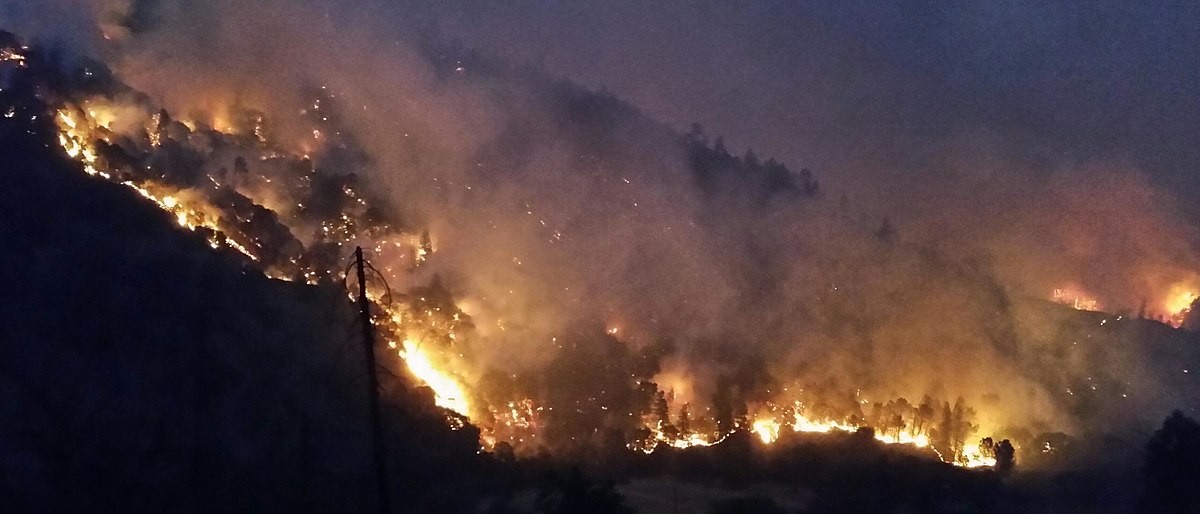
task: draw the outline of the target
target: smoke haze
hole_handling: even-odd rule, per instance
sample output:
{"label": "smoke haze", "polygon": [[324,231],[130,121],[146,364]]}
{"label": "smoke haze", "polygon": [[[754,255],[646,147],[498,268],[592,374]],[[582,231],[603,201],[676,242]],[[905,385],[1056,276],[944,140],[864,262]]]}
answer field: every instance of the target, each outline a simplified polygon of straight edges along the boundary
{"label": "smoke haze", "polygon": [[[563,341],[589,326],[643,351],[670,340],[655,381],[684,400],[708,405],[731,382],[748,403],[765,403],[786,388],[857,401],[965,397],[988,431],[1016,425],[1063,432],[1124,428],[1084,426],[1103,419],[1079,416],[1067,383],[1080,377],[1108,377],[1144,406],[1145,417],[1127,420],[1133,427],[1155,422],[1181,399],[1174,382],[1152,381],[1157,364],[1150,356],[1133,367],[1118,359],[1078,359],[1049,351],[1052,290],[1077,289],[1111,313],[1169,315],[1172,295],[1200,290],[1194,229],[1171,189],[1200,159],[1180,141],[1196,139],[1179,117],[1196,111],[1196,95],[1181,94],[1177,111],[1135,100],[1193,56],[1168,54],[1152,62],[1154,74],[1126,89],[1080,88],[1084,79],[1056,76],[1057,60],[1083,43],[1063,42],[1042,65],[1028,64],[1042,37],[1057,41],[1055,20],[1076,20],[1077,13],[1058,14],[1028,30],[1006,9],[925,17],[902,11],[864,22],[857,8],[759,6],[751,9],[658,7],[624,30],[631,5],[619,4],[587,31],[559,20],[590,18],[593,10],[570,2],[550,7],[331,1],[80,1],[0,2],[0,25],[78,56],[98,57],[126,84],[175,115],[233,127],[245,112],[261,112],[270,123],[271,139],[341,173],[361,174],[410,230],[429,229],[436,252],[401,288],[428,283],[436,272],[474,320],[475,335],[463,343],[477,368],[464,372],[475,383],[487,372],[537,376],[553,364]],[[797,182],[800,167],[811,167],[821,187],[807,192],[729,173],[705,182],[695,148],[763,149],[739,162],[772,167],[781,156]],[[1082,64],[1078,74],[1101,68],[1120,84],[1149,49],[1119,47]],[[884,48],[892,40],[945,50],[942,54],[899,55]],[[990,48],[1000,53],[1000,71],[980,72]],[[931,36],[914,36],[916,18],[937,26]],[[619,94],[591,94],[555,75]],[[701,121],[710,133],[683,136],[690,121]],[[234,154],[219,155],[207,168],[231,167]],[[992,38],[1011,34],[1027,37],[992,47]],[[1077,91],[1072,104],[1035,113]],[[329,129],[311,130],[314,112]],[[987,29],[977,40],[964,34],[981,26]],[[323,151],[330,140],[348,152]],[[961,71],[960,81],[934,84]],[[1172,156],[1146,158],[1159,149]]]}

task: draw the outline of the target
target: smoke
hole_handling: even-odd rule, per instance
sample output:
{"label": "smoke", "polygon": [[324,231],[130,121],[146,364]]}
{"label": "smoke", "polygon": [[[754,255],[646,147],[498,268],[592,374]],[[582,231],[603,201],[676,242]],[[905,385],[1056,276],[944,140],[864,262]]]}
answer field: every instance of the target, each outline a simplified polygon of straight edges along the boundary
{"label": "smoke", "polygon": [[[477,365],[472,381],[488,373],[537,377],[555,365],[583,367],[610,354],[600,350],[575,359],[562,357],[563,343],[603,345],[614,338],[636,350],[618,362],[640,362],[637,351],[649,351],[654,364],[632,376],[656,382],[683,401],[706,405],[731,394],[754,405],[800,389],[850,404],[934,395],[949,402],[960,395],[976,406],[988,430],[1014,425],[1082,431],[1032,335],[1051,322],[1029,313],[1056,288],[1080,288],[1112,312],[1168,314],[1164,298],[1175,288],[1198,291],[1195,230],[1181,218],[1171,198],[1123,160],[1041,165],[1009,157],[990,136],[932,137],[909,162],[890,167],[876,158],[865,158],[842,178],[836,170],[817,170],[820,189],[788,188],[753,174],[779,165],[725,154],[716,138],[695,134],[688,139],[610,95],[591,93],[530,67],[463,49],[425,31],[423,18],[382,2],[288,1],[61,1],[0,3],[0,24],[103,60],[121,80],[173,114],[218,128],[238,126],[246,112],[260,112],[270,125],[271,139],[338,172],[361,174],[410,230],[429,229],[436,251],[426,266],[392,287],[426,285],[436,272],[476,324],[473,337],[461,343]],[[602,379],[556,369],[539,387],[581,391]],[[860,139],[834,149],[823,138],[816,163],[854,152]],[[640,395],[611,395],[618,412],[641,412]],[[850,97],[815,107],[829,114],[853,109]],[[1121,373],[1111,370],[1070,369],[1081,376]],[[842,135],[863,127],[851,125],[829,127]],[[630,365],[617,366],[604,377],[622,376]],[[265,164],[251,163],[250,173],[268,174]],[[345,153],[322,151],[332,139]],[[895,143],[878,140],[864,154]],[[717,169],[712,179],[697,169]]]}

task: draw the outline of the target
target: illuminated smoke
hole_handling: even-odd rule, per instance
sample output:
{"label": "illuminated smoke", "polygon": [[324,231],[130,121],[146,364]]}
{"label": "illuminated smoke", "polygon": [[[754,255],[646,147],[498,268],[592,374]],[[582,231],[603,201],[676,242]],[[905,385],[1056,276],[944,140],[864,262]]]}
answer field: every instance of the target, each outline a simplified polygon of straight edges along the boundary
{"label": "illuminated smoke", "polygon": [[[372,294],[385,312],[377,321],[412,374],[432,388],[439,405],[471,417],[489,443],[558,444],[606,427],[627,433],[637,450],[715,444],[733,430],[749,430],[766,442],[790,431],[852,431],[871,426],[882,442],[953,447],[947,461],[980,462],[973,440],[1016,425],[1083,431],[1066,407],[1072,395],[1030,366],[1032,336],[1045,327],[1026,310],[1040,299],[1181,323],[1200,286],[1190,248],[1196,239],[1160,192],[1114,163],[1088,173],[1070,168],[1048,177],[974,173],[975,168],[1007,168],[1008,163],[955,163],[940,182],[875,184],[910,205],[846,198],[775,162],[726,154],[711,135],[684,137],[641,117],[633,107],[460,49],[400,36],[369,21],[374,12],[330,13],[320,2],[71,2],[79,54],[99,57],[114,70],[120,84],[88,91],[67,88],[56,98],[62,150],[90,174],[131,187],[218,249],[231,249],[274,278],[315,283],[338,279],[346,249],[362,244],[396,295]],[[970,431],[938,419],[958,443],[938,442],[915,426],[927,416],[894,405],[929,394],[936,409],[954,411],[948,399],[962,397],[979,411]],[[900,420],[888,437],[890,419],[872,419],[872,406],[891,402]],[[21,49],[9,48],[0,60],[22,69],[30,63]],[[987,203],[973,192],[989,190]]]}

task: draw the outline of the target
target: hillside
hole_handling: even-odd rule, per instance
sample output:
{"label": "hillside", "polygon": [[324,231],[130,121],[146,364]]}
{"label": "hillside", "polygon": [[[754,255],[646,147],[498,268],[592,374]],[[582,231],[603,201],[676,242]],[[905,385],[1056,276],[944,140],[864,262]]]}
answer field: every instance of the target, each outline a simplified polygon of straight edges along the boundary
{"label": "hillside", "polygon": [[[0,492],[11,512],[124,511],[199,512],[242,510],[363,510],[372,502],[363,355],[354,308],[336,286],[315,287],[268,279],[231,251],[214,251],[201,236],[178,229],[171,217],[130,189],[85,176],[53,143],[52,111],[17,88],[5,88],[0,103],[12,116],[0,119],[0,197],[3,279],[0,360],[0,401],[5,410],[0,427]],[[471,430],[451,432],[426,393],[390,394],[386,416],[397,495],[423,491],[414,506],[428,501],[446,508],[468,500],[472,474],[460,470],[483,465]],[[430,486],[454,472],[454,492]]]}
{"label": "hillside", "polygon": [[[4,265],[0,360],[0,492],[22,511],[344,511],[373,509],[364,363],[355,314],[341,277],[354,246],[363,245],[391,290],[373,284],[393,498],[416,512],[620,512],[622,493],[644,505],[664,505],[664,483],[713,488],[694,507],[736,501],[766,484],[803,512],[884,510],[1016,512],[1035,504],[1124,509],[1141,493],[1136,484],[1145,438],[1171,407],[1194,416],[1198,389],[1189,371],[1200,358],[1195,334],[1152,321],[1069,309],[1008,286],[989,262],[908,241],[903,224],[873,218],[847,198],[831,199],[812,173],[728,148],[699,127],[681,135],[616,98],[451,45],[422,47],[431,87],[391,132],[355,117],[338,88],[306,87],[301,115],[280,120],[241,104],[222,116],[174,112],[123,82],[100,62],[22,47],[14,36],[4,35],[0,75],[0,260]],[[1007,483],[992,469],[998,459],[980,453],[984,437],[1015,443],[1019,471]],[[457,114],[457,102],[485,104],[488,116],[431,126]]]}

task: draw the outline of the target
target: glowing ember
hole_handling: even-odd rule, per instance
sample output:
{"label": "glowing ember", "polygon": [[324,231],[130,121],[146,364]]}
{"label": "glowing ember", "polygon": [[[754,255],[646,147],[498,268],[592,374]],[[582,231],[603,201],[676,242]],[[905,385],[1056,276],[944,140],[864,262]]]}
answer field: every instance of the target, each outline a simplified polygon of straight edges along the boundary
{"label": "glowing ember", "polygon": [[672,436],[665,433],[661,424],[650,427],[652,435],[652,443],[647,445],[642,449],[644,453],[651,453],[657,448],[657,444],[661,443],[673,448],[679,449],[683,449],[695,447],[707,447],[719,443],[724,440],[724,437],[712,440],[699,433],[694,432],[676,435]]}
{"label": "glowing ember", "polygon": [[0,62],[10,62],[15,63],[17,67],[26,67],[26,57],[23,55],[11,49],[0,49]]}
{"label": "glowing ember", "polygon": [[693,433],[691,434],[687,434],[686,437],[671,440],[669,444],[676,448],[705,447],[720,443],[724,438],[714,441],[710,441],[698,434]]}

